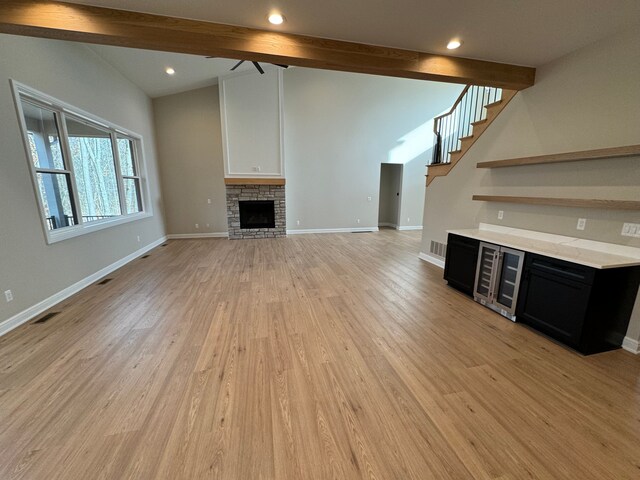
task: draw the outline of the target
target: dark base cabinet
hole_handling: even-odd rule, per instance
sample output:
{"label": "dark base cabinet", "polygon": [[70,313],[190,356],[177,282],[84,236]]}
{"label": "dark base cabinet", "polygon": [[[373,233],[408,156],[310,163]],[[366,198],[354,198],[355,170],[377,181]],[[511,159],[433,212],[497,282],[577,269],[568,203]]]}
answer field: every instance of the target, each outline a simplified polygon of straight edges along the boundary
{"label": "dark base cabinet", "polygon": [[620,347],[625,336],[640,281],[640,267],[632,267],[609,269],[596,269],[534,254],[527,254],[516,314],[518,321],[526,324],[571,347],[584,354],[590,354],[611,350]]}
{"label": "dark base cabinet", "polygon": [[448,234],[448,238],[444,276],[449,285],[470,296],[473,297],[473,293],[479,248],[479,241],[477,240],[452,234]]}

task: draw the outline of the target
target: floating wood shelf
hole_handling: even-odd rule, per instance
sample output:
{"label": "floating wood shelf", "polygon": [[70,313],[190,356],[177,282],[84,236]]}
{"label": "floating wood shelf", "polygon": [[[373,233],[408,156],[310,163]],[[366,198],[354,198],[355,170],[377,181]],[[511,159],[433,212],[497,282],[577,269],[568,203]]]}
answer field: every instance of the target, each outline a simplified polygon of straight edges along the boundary
{"label": "floating wood shelf", "polygon": [[472,199],[475,201],[498,202],[539,205],[543,205],[586,208],[606,209],[615,210],[640,210],[640,201],[614,200],[592,199],[559,198],[537,197],[503,196],[494,195],[473,195]]}
{"label": "floating wood shelf", "polygon": [[586,160],[591,160],[617,158],[633,156],[640,156],[640,145],[631,145],[629,146],[608,148],[602,149],[546,155],[510,159],[480,162],[477,164],[477,168],[498,168],[514,166],[570,162]]}
{"label": "floating wood shelf", "polygon": [[285,185],[285,178],[273,178],[237,177],[228,177],[224,179],[225,185]]}

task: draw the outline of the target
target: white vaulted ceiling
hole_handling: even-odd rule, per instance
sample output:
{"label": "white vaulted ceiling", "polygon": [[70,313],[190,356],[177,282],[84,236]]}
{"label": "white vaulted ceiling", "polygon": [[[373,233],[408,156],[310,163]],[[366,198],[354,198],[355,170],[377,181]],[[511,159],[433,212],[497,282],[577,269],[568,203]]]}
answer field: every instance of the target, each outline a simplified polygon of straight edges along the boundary
{"label": "white vaulted ceiling", "polygon": [[[640,0],[321,0],[235,0],[231,1],[209,0],[67,0],[72,2],[274,30],[393,47],[437,53],[451,53],[444,47],[451,37],[461,37],[465,44],[453,54],[466,57],[531,66],[539,66],[579,48],[640,23]],[[267,21],[267,14],[274,9],[281,10],[287,21],[281,26],[271,26]]]}
{"label": "white vaulted ceiling", "polygon": [[[218,77],[229,74],[232,67],[236,64],[237,60],[215,58],[211,59],[200,56],[98,45],[91,45],[90,48],[119,71],[126,77],[141,88],[146,94],[153,98],[181,92],[212,85],[218,82]],[[244,62],[236,71],[238,72],[255,68],[249,62]],[[168,66],[175,70],[175,74],[171,76],[167,75],[165,71]]]}

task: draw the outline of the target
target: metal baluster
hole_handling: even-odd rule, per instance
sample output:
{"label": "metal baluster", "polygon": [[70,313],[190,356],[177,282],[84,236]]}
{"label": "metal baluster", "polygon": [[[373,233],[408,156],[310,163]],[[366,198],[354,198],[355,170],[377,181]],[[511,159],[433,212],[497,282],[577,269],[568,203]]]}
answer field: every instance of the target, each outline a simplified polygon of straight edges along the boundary
{"label": "metal baluster", "polygon": [[442,146],[441,151],[442,155],[441,160],[442,163],[446,163],[446,145],[447,139],[446,134],[447,118],[446,116],[442,118],[441,127]]}
{"label": "metal baluster", "polygon": [[465,127],[464,131],[465,135],[463,136],[469,136],[470,134],[470,117],[469,100],[468,95],[469,94],[465,95],[465,105],[464,109]]}
{"label": "metal baluster", "polygon": [[445,157],[445,163],[449,163],[448,154],[450,146],[450,136],[449,132],[450,126],[450,115],[447,115],[446,119],[445,138],[445,149],[444,153]]}

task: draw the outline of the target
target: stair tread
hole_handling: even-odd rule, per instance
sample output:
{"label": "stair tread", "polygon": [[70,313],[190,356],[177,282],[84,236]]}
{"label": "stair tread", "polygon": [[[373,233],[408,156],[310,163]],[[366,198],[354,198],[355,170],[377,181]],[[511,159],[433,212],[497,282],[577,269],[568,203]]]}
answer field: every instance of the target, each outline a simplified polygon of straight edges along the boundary
{"label": "stair tread", "polygon": [[459,141],[467,140],[475,137],[474,136],[473,134],[470,135],[462,137],[460,137]]}
{"label": "stair tread", "polygon": [[462,152],[462,149],[458,149],[456,150],[450,151],[449,153],[451,154],[458,153]]}
{"label": "stair tread", "polygon": [[486,105],[485,104],[485,108],[489,108],[494,107],[501,104],[502,102],[502,100],[498,100],[498,101],[493,102]]}
{"label": "stair tread", "polygon": [[471,123],[472,126],[479,125],[483,124],[487,122],[487,119],[484,119],[474,122]]}

